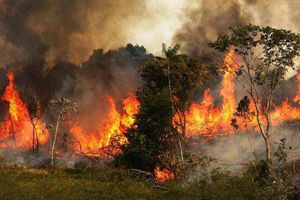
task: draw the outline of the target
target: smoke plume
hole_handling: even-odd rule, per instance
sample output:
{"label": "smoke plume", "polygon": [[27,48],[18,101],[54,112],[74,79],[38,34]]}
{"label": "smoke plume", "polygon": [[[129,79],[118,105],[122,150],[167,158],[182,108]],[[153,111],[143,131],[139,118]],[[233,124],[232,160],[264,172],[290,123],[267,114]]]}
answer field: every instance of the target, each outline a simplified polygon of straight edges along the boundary
{"label": "smoke plume", "polygon": [[1,57],[1,64],[11,61],[29,59],[35,58],[36,56],[45,57],[47,64],[51,66],[59,60],[67,60],[78,64],[87,59],[93,50],[100,47],[106,50],[119,47],[123,45],[126,38],[127,30],[131,24],[136,22],[138,18],[143,17],[144,1],[138,1],[132,0],[124,2],[119,0],[115,1],[96,1],[92,0],[82,1],[78,0],[72,1],[46,0],[45,1],[33,0],[2,0],[0,3],[0,23],[1,30],[0,47],[5,53]]}

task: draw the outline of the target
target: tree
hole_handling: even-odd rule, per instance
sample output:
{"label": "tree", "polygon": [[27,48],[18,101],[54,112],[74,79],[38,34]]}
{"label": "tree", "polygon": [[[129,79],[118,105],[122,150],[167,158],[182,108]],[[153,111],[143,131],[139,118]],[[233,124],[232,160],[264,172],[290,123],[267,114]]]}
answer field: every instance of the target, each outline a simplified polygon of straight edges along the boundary
{"label": "tree", "polygon": [[[158,62],[162,62],[157,66],[161,66],[164,73],[161,75],[167,76],[168,80],[168,87],[170,95],[170,99],[174,115],[176,114],[179,121],[180,127],[182,131],[182,135],[185,136],[186,132],[186,114],[193,100],[193,96],[195,91],[197,87],[204,83],[207,78],[207,70],[205,66],[200,64],[197,60],[190,57],[184,54],[177,54],[180,49],[180,45],[176,45],[172,48],[163,44],[163,54],[165,55],[165,59],[158,59],[157,61],[146,63],[143,69],[146,73],[142,73],[143,79],[147,78],[151,80],[151,75],[149,74],[146,75],[147,71],[146,67],[152,67]],[[167,73],[165,73],[166,69],[167,66]]]}
{"label": "tree", "polygon": [[193,99],[194,92],[198,86],[202,83],[207,79],[207,75],[205,66],[201,65],[198,61],[184,54],[177,54],[181,47],[178,44],[173,47],[167,47],[163,43],[162,50],[163,54],[165,58],[158,57],[148,60],[140,69],[140,74],[144,82],[144,86],[154,93],[158,92],[164,88],[168,90],[169,94],[169,98],[171,105],[173,116],[173,123],[181,130],[178,134],[178,142],[180,153],[180,157],[183,164],[184,158],[182,144],[186,134],[186,113],[190,106]]}
{"label": "tree", "polygon": [[273,105],[273,94],[277,87],[281,82],[283,80],[288,69],[293,69],[294,65],[294,59],[300,55],[300,36],[287,30],[271,28],[270,26],[262,27],[249,24],[249,25],[231,28],[229,34],[220,35],[216,41],[209,44],[209,46],[223,53],[227,53],[231,50],[234,50],[234,54],[227,54],[231,58],[227,62],[224,70],[231,73],[234,73],[237,81],[244,89],[254,103],[256,120],[261,134],[265,143],[266,155],[266,159],[270,164],[271,158],[270,134],[271,122],[270,112]]}
{"label": "tree", "polygon": [[41,110],[37,102],[37,97],[34,95],[29,95],[27,99],[27,102],[29,114],[30,122],[32,126],[32,154],[38,156],[39,154],[39,139],[37,131],[37,126],[39,122],[41,115]]}
{"label": "tree", "polygon": [[171,105],[169,99],[168,90],[164,89],[159,92],[154,94],[145,88],[143,90],[137,92],[137,96],[140,102],[140,110],[136,117],[136,121],[133,127],[126,131],[126,135],[128,143],[120,147],[123,153],[122,153],[120,161],[128,167],[145,170],[153,171],[156,166],[160,166],[171,169],[174,164],[174,156],[176,152],[177,131],[172,122],[173,117]]}
{"label": "tree", "polygon": [[183,54],[177,54],[181,46],[177,45],[173,48],[163,45],[163,53],[166,58],[157,57],[149,59],[140,67],[139,73],[143,81],[143,86],[138,89],[137,96],[141,106],[140,112],[137,116],[136,123],[132,129],[128,130],[126,134],[129,144],[125,145],[122,158],[128,158],[126,160],[131,163],[139,163],[135,167],[142,169],[146,168],[153,170],[155,165],[174,169],[180,159],[182,166],[184,166],[184,158],[182,141],[184,140],[186,131],[186,114],[192,102],[195,89],[206,79],[206,68],[193,59]]}
{"label": "tree", "polygon": [[57,116],[55,128],[54,135],[50,143],[51,149],[51,153],[50,151],[51,157],[51,165],[53,168],[54,164],[54,154],[55,146],[57,138],[59,125],[62,120],[64,120],[68,113],[77,113],[78,111],[78,107],[76,103],[71,100],[67,98],[62,98],[58,99],[52,99],[49,103],[49,109],[50,109],[54,110]]}

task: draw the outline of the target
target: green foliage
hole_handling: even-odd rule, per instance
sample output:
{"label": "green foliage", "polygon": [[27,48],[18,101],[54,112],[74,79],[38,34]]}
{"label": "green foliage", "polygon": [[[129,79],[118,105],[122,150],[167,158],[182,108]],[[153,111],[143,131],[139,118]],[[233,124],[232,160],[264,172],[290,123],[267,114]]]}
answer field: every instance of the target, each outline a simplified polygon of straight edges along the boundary
{"label": "green foliage", "polygon": [[264,160],[260,160],[258,161],[254,161],[250,163],[247,169],[246,174],[248,174],[254,181],[259,182],[262,184],[264,184],[268,182],[269,181],[273,181],[274,177],[273,176],[269,170],[268,168],[269,164],[268,161]]}
{"label": "green foliage", "polygon": [[[277,159],[278,163],[277,168],[276,170],[278,175],[283,179],[285,180],[290,176],[293,174],[293,170],[292,170],[288,168],[287,157],[288,157],[286,143],[286,138],[282,138],[278,144],[278,146],[274,154],[274,155]],[[292,149],[291,145],[289,148],[290,149]]]}
{"label": "green foliage", "polygon": [[[264,168],[268,166],[264,164],[260,161],[253,169],[253,165],[250,165],[251,170],[249,170],[239,176],[233,175],[226,171],[224,171],[219,168],[212,170],[210,174],[204,176],[193,183],[194,187],[199,188],[201,196],[202,197],[198,199],[222,200],[241,199],[250,200],[248,199],[274,200],[278,200],[287,199],[292,197],[294,191],[280,179],[264,179],[264,181],[260,178],[256,179],[257,175],[257,171],[262,170],[264,172]],[[263,169],[260,169],[261,166]]]}
{"label": "green foliage", "polygon": [[138,93],[138,97],[140,99],[140,111],[136,116],[136,121],[133,127],[126,132],[126,136],[128,140],[129,144],[123,146],[122,149],[123,153],[117,161],[126,165],[127,167],[153,171],[156,166],[161,166],[169,168],[171,167],[172,155],[174,154],[176,146],[175,144],[177,133],[176,129],[172,126],[172,120],[173,116],[168,94],[167,90],[162,90],[161,92],[156,94],[148,93]]}
{"label": "green foliage", "polygon": [[[250,25],[241,26],[230,29],[230,33],[219,36],[215,42],[209,43],[209,46],[223,53],[227,53],[234,48],[234,54],[231,53],[227,55],[226,59],[227,63],[222,65],[221,70],[225,70],[229,73],[234,73],[237,81],[249,96],[255,105],[255,110],[257,125],[265,142],[266,150],[266,160],[271,160],[270,132],[271,122],[270,114],[273,104],[273,95],[275,90],[284,78],[287,71],[294,68],[294,59],[300,55],[300,35],[287,30],[271,28],[270,26],[262,27],[249,24]],[[236,119],[233,119],[232,124],[236,129],[238,127]],[[243,101],[240,105],[245,104],[242,107],[248,106]],[[269,168],[271,171],[271,164]]]}
{"label": "green foliage", "polygon": [[0,166],[0,196],[4,199],[125,199],[161,199],[202,200],[230,200],[234,199],[245,200],[270,200],[297,199],[298,195],[292,193],[293,191],[283,182],[277,179],[263,183],[254,179],[252,174],[248,172],[238,176],[232,175],[228,172],[217,169],[212,170],[210,174],[202,175],[198,180],[182,181],[172,181],[166,184],[168,191],[163,191],[156,189],[145,183],[133,178],[130,172],[120,169],[106,168],[95,170],[87,170],[81,171],[68,169],[64,170],[54,169],[50,170],[38,169],[32,169],[17,167],[8,167]]}
{"label": "green foliage", "polygon": [[131,178],[124,170],[112,169],[107,169],[84,171],[86,172],[71,170],[50,170],[13,168],[9,168],[1,167],[0,172],[1,177],[0,184],[0,195],[1,199],[51,199],[102,199],[109,200],[122,199],[126,200],[137,199],[160,199],[164,196],[161,191],[150,188],[146,184]]}
{"label": "green foliage", "polygon": [[167,57],[165,58],[170,59],[176,56],[178,53],[181,47],[179,44],[176,44],[173,48],[171,47],[167,47],[167,45],[163,43],[162,46],[162,53]]}
{"label": "green foliage", "polygon": [[[245,62],[245,65],[251,65],[249,70],[254,70],[255,84],[274,90],[278,84],[282,81],[287,70],[294,67],[294,59],[300,55],[300,35],[284,29],[276,29],[268,26],[262,27],[250,24],[233,28],[230,28],[231,34],[227,35],[227,34],[219,36],[215,42],[209,44],[210,47],[222,52],[228,52],[232,45],[235,49],[235,53],[239,55],[241,59]],[[244,70],[239,70],[238,76],[246,75]],[[243,64],[241,64],[240,68],[244,68]]]}
{"label": "green foliage", "polygon": [[282,138],[281,140],[280,138],[280,141],[276,151],[274,154],[277,158],[278,162],[283,162],[283,163],[287,161],[286,143],[286,138]]}
{"label": "green foliage", "polygon": [[146,87],[154,93],[164,88],[168,88],[168,77],[170,74],[171,90],[174,103],[175,111],[183,112],[187,110],[192,101],[193,96],[195,90],[199,85],[207,80],[207,71],[206,67],[200,64],[197,60],[193,59],[188,56],[184,54],[178,54],[179,48],[180,50],[180,45],[176,45],[174,48],[163,46],[163,51],[166,56],[166,59],[158,57],[149,60],[142,65],[140,69],[140,76],[144,82],[144,86]]}
{"label": "green foliage", "polygon": [[140,68],[140,75],[143,81],[143,86],[137,91],[137,96],[141,106],[139,114],[136,117],[136,122],[133,128],[129,129],[126,134],[129,144],[123,146],[123,153],[117,161],[117,163],[124,163],[128,167],[142,169],[151,171],[157,166],[170,169],[174,167],[178,159],[178,147],[181,151],[181,138],[185,134],[179,134],[178,129],[179,123],[174,123],[174,115],[179,116],[181,128],[184,127],[182,117],[188,109],[192,101],[194,91],[206,75],[204,67],[195,60],[183,54],[178,54],[181,45],[176,45],[172,48],[163,44],[162,51],[166,58],[157,57],[146,61]]}

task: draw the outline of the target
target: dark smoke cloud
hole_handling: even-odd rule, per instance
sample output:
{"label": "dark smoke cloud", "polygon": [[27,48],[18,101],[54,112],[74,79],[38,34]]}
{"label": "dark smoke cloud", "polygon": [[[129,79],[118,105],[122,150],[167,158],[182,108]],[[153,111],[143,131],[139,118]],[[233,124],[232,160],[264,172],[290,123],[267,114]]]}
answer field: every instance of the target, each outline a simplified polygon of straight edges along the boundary
{"label": "dark smoke cloud", "polygon": [[268,25],[279,28],[289,29],[295,32],[299,32],[300,22],[299,23],[300,11],[300,2],[297,0],[282,1],[278,0],[266,0],[262,1],[254,0],[243,0],[239,1],[235,0],[226,1],[212,0],[207,1],[201,0],[195,0],[197,6],[191,7],[186,10],[185,21],[182,26],[177,32],[174,37],[174,41],[183,44],[183,51],[191,55],[201,58],[203,62],[209,62],[212,58],[212,51],[207,47],[207,43],[215,40],[219,34],[227,32],[229,27],[250,23],[261,25]]}
{"label": "dark smoke cloud", "polygon": [[31,60],[36,60],[43,59],[44,55],[47,50],[47,45],[43,44],[39,36],[35,33],[27,26],[26,21],[32,10],[37,9],[35,6],[28,1],[20,1],[16,0],[8,1],[2,0],[0,8],[0,27],[1,31],[0,44],[1,51],[3,54],[0,58],[1,58],[0,63],[2,66],[9,63],[4,62],[23,61],[27,62]]}
{"label": "dark smoke cloud", "polygon": [[144,1],[131,0],[127,1],[117,0],[112,1],[108,0],[74,0],[70,1],[52,0],[0,0],[0,48],[4,50],[4,54],[0,56],[0,64],[3,65],[7,64],[11,61],[20,61],[43,58],[47,61],[48,66],[51,66],[59,60],[67,60],[79,64],[87,59],[93,50],[100,47],[106,50],[113,48],[117,48],[123,45],[127,32],[127,28],[130,24],[134,23],[141,17],[143,17],[144,6]]}
{"label": "dark smoke cloud", "polygon": [[223,33],[227,31],[229,26],[241,25],[249,22],[247,17],[241,13],[241,7],[239,3],[235,1],[227,1],[223,2],[216,0],[210,1],[198,1],[198,7],[187,11],[186,22],[178,32],[175,36],[174,40],[182,44],[184,53],[185,52],[190,55],[198,57],[204,62],[206,62],[210,60],[212,56],[211,51],[207,46],[208,43],[216,38],[218,34]]}

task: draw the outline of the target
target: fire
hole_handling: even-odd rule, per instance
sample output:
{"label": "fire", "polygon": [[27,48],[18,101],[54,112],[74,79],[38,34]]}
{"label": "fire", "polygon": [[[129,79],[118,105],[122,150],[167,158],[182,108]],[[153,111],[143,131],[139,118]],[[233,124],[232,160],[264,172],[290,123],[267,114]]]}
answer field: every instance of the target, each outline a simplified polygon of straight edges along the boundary
{"label": "fire", "polygon": [[139,112],[139,108],[140,106],[139,102],[136,98],[134,94],[130,93],[129,92],[129,97],[123,100],[123,107],[124,113],[121,120],[122,130],[123,128],[122,132],[123,132],[131,126],[135,121],[134,115],[135,115]]}
{"label": "fire", "polygon": [[[134,94],[130,93],[127,98],[122,100],[122,108],[119,110],[114,97],[106,96],[106,102],[108,106],[107,112],[99,114],[99,119],[96,120],[98,124],[92,132],[84,127],[81,123],[79,119],[71,120],[68,124],[70,133],[75,145],[72,148],[78,152],[100,157],[107,156],[106,150],[113,147],[112,153],[120,152],[117,144],[127,144],[127,139],[123,133],[135,123],[135,116],[139,111],[140,105]],[[239,64],[239,59],[232,47],[226,56],[225,54],[223,66],[228,69],[223,76],[220,89],[220,96],[222,99],[222,104],[217,107],[214,102],[215,102],[210,90],[206,89],[204,93],[203,100],[199,103],[193,103],[190,109],[186,115],[186,131],[187,137],[198,136],[210,139],[219,136],[233,135],[235,131],[231,124],[231,120],[234,116],[234,112],[236,111],[237,103],[235,96],[235,85],[234,83],[235,73],[238,69]],[[30,114],[26,105],[21,99],[19,94],[14,84],[14,73],[8,70],[7,75],[9,82],[0,100],[8,103],[9,108],[8,113],[0,124],[0,146],[7,145],[17,147],[31,148],[33,140],[33,128],[31,121]],[[299,106],[300,100],[300,73],[296,77],[298,84],[298,92],[292,100],[292,105],[288,98],[279,105],[273,105],[273,109],[271,113],[271,119],[274,126],[288,120],[300,120],[300,110]],[[36,127],[36,133],[41,145],[47,143],[49,135],[43,122],[39,120]],[[172,179],[174,175],[169,170],[156,168],[155,175],[158,180],[162,180]],[[254,117],[248,122],[247,127],[257,131],[257,125]],[[253,101],[250,105],[250,109],[254,110]]]}
{"label": "fire", "polygon": [[214,100],[210,93],[210,90],[208,89],[204,92],[204,96],[201,103],[193,103],[190,110],[187,114],[187,135],[190,136],[196,135],[200,136],[211,137],[216,134],[229,134],[232,130],[231,123],[231,119],[236,108],[236,100],[234,94],[235,87],[234,82],[234,73],[237,69],[238,65],[238,58],[234,52],[234,48],[232,47],[229,52],[224,59],[224,66],[229,69],[224,74],[221,86],[221,90],[220,94],[223,100],[221,108],[215,108],[214,104]]}
{"label": "fire", "polygon": [[[222,105],[219,107],[215,107],[214,103],[214,99],[211,95],[209,89],[205,90],[203,99],[201,103],[192,103],[190,110],[187,114],[187,137],[196,136],[207,137],[208,139],[223,135],[229,135],[234,133],[234,129],[231,125],[231,119],[234,118],[234,114],[236,110],[237,104],[234,92],[235,88],[234,81],[234,73],[238,68],[239,59],[235,54],[233,46],[224,58],[224,66],[228,69],[225,73],[222,81],[220,95],[222,98]],[[281,105],[273,105],[274,109],[270,113],[273,126],[279,124],[285,121],[294,120],[300,120],[300,108],[291,105],[287,98]],[[300,73],[296,77],[298,84],[298,92],[293,100],[296,104],[300,102]],[[247,126],[257,131],[257,123],[254,116],[248,123]],[[252,101],[250,105],[250,110],[254,111],[254,105]],[[241,127],[243,131],[246,127]],[[262,118],[261,121],[266,120]]]}
{"label": "fire", "polygon": [[133,125],[135,120],[134,115],[138,113],[139,109],[139,103],[135,97],[135,95],[130,93],[128,98],[127,98],[122,101],[123,105],[123,110],[122,114],[119,113],[114,99],[108,95],[107,100],[109,104],[109,109],[107,115],[107,119],[104,126],[99,125],[98,132],[94,133],[89,133],[84,130],[80,125],[73,125],[70,129],[70,131],[73,136],[79,143],[80,152],[88,153],[96,153],[99,157],[104,152],[100,151],[108,147],[111,143],[112,139],[117,139],[119,144],[123,144],[127,142],[127,140],[124,134],[127,129]]}
{"label": "fire", "polygon": [[154,171],[155,179],[159,182],[165,182],[169,180],[173,180],[174,178],[174,174],[170,171],[167,169],[162,169],[161,171],[160,167],[156,167]]}
{"label": "fire", "polygon": [[[9,81],[9,85],[6,88],[4,93],[0,99],[8,103],[9,107],[9,112],[5,119],[1,124],[0,131],[0,140],[6,140],[10,143],[14,141],[15,146],[26,148],[32,147],[32,139],[33,127],[30,121],[30,115],[28,110],[26,106],[23,101],[22,101],[18,92],[15,88],[14,81],[14,75],[12,71],[8,71],[7,76]],[[36,127],[36,133],[40,144],[45,144],[48,138],[48,134],[46,130],[46,127],[44,123],[38,120]]]}

